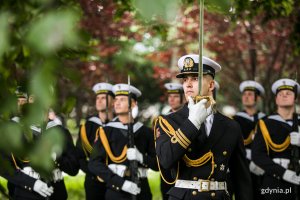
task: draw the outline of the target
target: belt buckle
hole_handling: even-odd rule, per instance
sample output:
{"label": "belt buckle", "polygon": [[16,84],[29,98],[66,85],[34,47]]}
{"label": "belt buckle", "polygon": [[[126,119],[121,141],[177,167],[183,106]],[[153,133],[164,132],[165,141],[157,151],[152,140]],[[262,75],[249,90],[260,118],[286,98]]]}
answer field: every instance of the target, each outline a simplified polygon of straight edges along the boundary
{"label": "belt buckle", "polygon": [[[210,191],[210,181],[209,180],[205,180],[199,179],[200,185],[200,187],[198,191],[201,192],[206,192]],[[201,186],[205,185],[204,186],[204,187]]]}

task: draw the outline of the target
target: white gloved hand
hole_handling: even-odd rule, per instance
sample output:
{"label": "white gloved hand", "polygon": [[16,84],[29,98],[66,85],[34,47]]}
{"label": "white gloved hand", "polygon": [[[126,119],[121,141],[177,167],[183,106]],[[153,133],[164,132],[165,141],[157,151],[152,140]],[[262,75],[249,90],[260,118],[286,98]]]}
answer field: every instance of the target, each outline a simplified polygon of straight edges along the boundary
{"label": "white gloved hand", "polygon": [[297,176],[295,172],[290,170],[286,170],[283,175],[283,180],[284,180],[288,182],[296,185],[300,185],[300,176]]}
{"label": "white gloved hand", "polygon": [[249,167],[250,171],[254,174],[258,176],[260,176],[264,174],[265,172],[263,169],[258,166],[252,161],[251,160]]}
{"label": "white gloved hand", "polygon": [[139,194],[141,191],[141,190],[137,185],[136,183],[126,180],[125,180],[124,184],[123,184],[121,189],[124,191],[129,193],[135,195]]}
{"label": "white gloved hand", "polygon": [[124,177],[125,172],[127,168],[127,166],[119,164],[109,164],[108,167],[113,173],[118,175],[122,177]]}
{"label": "white gloved hand", "polygon": [[142,164],[143,162],[143,156],[136,147],[134,148],[128,148],[127,151],[127,159],[131,161],[131,160],[135,160]]}
{"label": "white gloved hand", "polygon": [[296,132],[291,132],[290,135],[290,143],[293,145],[300,147],[300,133]]}
{"label": "white gloved hand", "polygon": [[212,112],[212,110],[211,105],[207,110],[205,106],[207,102],[207,99],[203,99],[199,102],[195,104],[192,98],[189,95],[188,99],[189,103],[188,102],[189,114],[188,119],[193,123],[195,127],[199,130],[201,125],[205,120]]}
{"label": "white gloved hand", "polygon": [[51,196],[53,192],[54,192],[53,187],[48,187],[47,184],[40,180],[36,180],[35,184],[34,182],[33,190],[39,194],[44,197],[48,197]]}
{"label": "white gloved hand", "polygon": [[132,108],[132,115],[133,119],[136,119],[137,115],[138,117],[139,110],[137,104],[136,106]]}

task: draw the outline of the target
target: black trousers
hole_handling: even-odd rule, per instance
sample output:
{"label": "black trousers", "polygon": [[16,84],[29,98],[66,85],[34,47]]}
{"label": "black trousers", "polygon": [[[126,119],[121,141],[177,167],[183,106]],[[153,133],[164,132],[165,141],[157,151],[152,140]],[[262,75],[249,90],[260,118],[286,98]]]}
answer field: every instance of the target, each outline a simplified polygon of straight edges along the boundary
{"label": "black trousers", "polygon": [[105,198],[106,188],[105,183],[98,181],[96,177],[95,176],[87,175],[86,175],[84,184],[86,197],[86,200],[104,200]]}
{"label": "black trousers", "polygon": [[165,181],[161,178],[160,178],[161,180],[160,187],[162,195],[162,199],[164,200],[168,200],[169,196],[167,193],[173,186],[174,188],[174,184],[171,185],[164,182]]}

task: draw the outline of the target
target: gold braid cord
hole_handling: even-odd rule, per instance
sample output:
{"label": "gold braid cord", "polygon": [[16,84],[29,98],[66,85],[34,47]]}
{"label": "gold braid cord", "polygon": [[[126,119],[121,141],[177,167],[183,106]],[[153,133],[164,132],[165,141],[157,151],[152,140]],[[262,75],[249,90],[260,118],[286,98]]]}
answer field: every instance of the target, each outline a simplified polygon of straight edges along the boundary
{"label": "gold braid cord", "polygon": [[[187,149],[187,148],[191,143],[189,139],[184,135],[180,129],[179,128],[176,132],[174,129],[169,123],[169,122],[162,117],[160,116],[156,121],[154,126],[155,128],[157,123],[158,122],[163,131],[171,138],[171,142],[174,143],[178,142],[183,148]],[[214,172],[214,157],[213,152],[209,151],[201,157],[195,160],[191,159],[186,155],[183,156],[183,160],[188,167],[199,167],[205,164],[210,160],[211,160],[211,164],[212,168],[211,172],[208,178],[209,179]],[[156,139],[156,129],[154,128],[155,137]],[[178,167],[177,176],[178,178],[179,169]],[[173,182],[176,182],[176,178],[175,181]]]}
{"label": "gold braid cord", "polygon": [[14,164],[16,168],[16,169],[20,169],[20,168],[17,164],[16,160],[12,152],[11,155],[11,156]]}
{"label": "gold braid cord", "polygon": [[244,138],[244,144],[245,146],[251,144],[253,141],[253,137],[256,131],[256,128],[252,130],[249,135],[245,140]]}
{"label": "gold braid cord", "polygon": [[[170,185],[175,184],[178,178],[179,174],[179,161],[177,164],[176,176],[175,180],[171,182],[166,180],[166,179],[163,174],[161,170],[159,160],[156,154],[156,158],[158,166],[158,167],[160,174],[160,175],[165,183],[170,184]],[[157,139],[156,127],[157,123],[161,117],[160,117],[156,119],[154,123],[154,133],[155,149],[156,147],[156,137]]]}
{"label": "gold braid cord", "polygon": [[275,144],[272,140],[269,133],[267,128],[263,120],[259,120],[259,125],[265,142],[268,154],[269,156],[269,148],[276,152],[281,152],[285,150],[286,150],[290,143],[290,136],[288,136],[282,144]]}
{"label": "gold braid cord", "polygon": [[87,158],[89,157],[88,154],[90,154],[92,150],[93,149],[91,144],[90,144],[88,139],[87,136],[85,126],[85,124],[82,124],[80,134],[82,142],[80,143],[82,143],[82,147]]}
{"label": "gold braid cord", "polygon": [[96,133],[97,135],[98,133],[101,140],[101,141],[105,150],[108,155],[108,156],[112,162],[116,163],[120,163],[124,162],[127,158],[126,156],[127,150],[127,145],[125,145],[120,156],[114,156],[112,152],[108,141],[105,133],[102,127],[99,127]]}

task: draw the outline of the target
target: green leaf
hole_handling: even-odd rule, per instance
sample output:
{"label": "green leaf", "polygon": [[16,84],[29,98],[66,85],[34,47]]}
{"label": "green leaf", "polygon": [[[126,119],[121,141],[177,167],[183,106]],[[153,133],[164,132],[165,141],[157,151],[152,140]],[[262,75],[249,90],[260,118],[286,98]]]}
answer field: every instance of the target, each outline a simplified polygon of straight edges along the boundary
{"label": "green leaf", "polygon": [[232,0],[206,0],[208,1],[204,1],[205,9],[206,7],[209,11],[214,12],[226,14],[229,14],[230,9],[232,5]]}
{"label": "green leaf", "polygon": [[[2,139],[0,140],[0,144],[1,148],[8,150],[11,152],[18,149],[22,146],[22,137],[21,128],[17,123],[9,122],[3,122],[1,123],[0,124],[0,136]],[[3,139],[4,138],[6,139]]]}
{"label": "green leaf", "polygon": [[68,97],[66,101],[64,103],[62,108],[62,112],[65,113],[70,113],[75,106],[76,102],[76,98],[74,97]]}
{"label": "green leaf", "polygon": [[75,12],[68,10],[60,10],[52,12],[46,14],[35,22],[31,24],[30,31],[26,37],[26,41],[40,53],[47,55],[48,54],[58,50],[63,47],[71,47],[77,44],[79,39],[77,35],[76,29],[77,23],[77,16]]}
{"label": "green leaf", "polygon": [[140,14],[142,16],[147,20],[151,20],[156,19],[162,20],[166,22],[170,22],[174,20],[177,14],[179,7],[180,0],[151,0],[152,1],[146,0],[133,0],[133,4],[137,10]]}
{"label": "green leaf", "polygon": [[0,10],[1,15],[0,13],[0,58],[2,57],[3,53],[7,51],[9,47],[9,17],[10,17],[9,13],[1,11]]}
{"label": "green leaf", "polygon": [[54,167],[54,163],[51,154],[55,151],[56,155],[60,155],[62,151],[64,142],[63,134],[61,130],[57,128],[52,128],[45,131],[42,135],[40,139],[36,142],[34,147],[29,157],[32,165],[35,169],[41,173],[43,177],[47,177],[49,176],[51,171]]}
{"label": "green leaf", "polygon": [[42,65],[33,73],[30,84],[30,90],[31,92],[34,96],[37,101],[38,102],[45,108],[49,108],[54,102],[55,98],[55,94],[54,87],[55,79],[53,69],[56,66],[55,63],[49,61],[49,62],[45,63]]}

